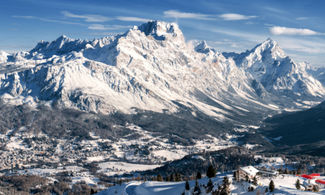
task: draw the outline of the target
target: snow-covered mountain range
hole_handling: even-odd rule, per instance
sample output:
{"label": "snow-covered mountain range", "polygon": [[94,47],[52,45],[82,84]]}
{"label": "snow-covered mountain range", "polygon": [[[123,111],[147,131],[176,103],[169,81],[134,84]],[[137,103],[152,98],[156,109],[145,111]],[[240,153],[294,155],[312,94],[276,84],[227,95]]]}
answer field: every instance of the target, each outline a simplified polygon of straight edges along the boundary
{"label": "snow-covered mountain range", "polygon": [[242,113],[281,110],[287,108],[300,108],[307,107],[322,100],[325,95],[325,90],[321,83],[308,73],[303,65],[295,62],[288,56],[284,52],[275,41],[268,39],[254,48],[241,54],[229,53],[220,53],[203,42],[196,43],[186,42],[182,32],[177,24],[158,21],[152,21],[134,27],[123,34],[89,41],[85,40],[77,40],[62,36],[51,42],[40,41],[31,51],[12,54],[0,51],[0,98],[6,102],[13,104],[20,104],[27,103],[31,105],[47,104],[62,108],[73,108],[85,111],[106,114],[118,111],[124,113],[134,113],[137,109],[158,112],[175,113],[185,108],[202,112],[219,120],[234,119],[233,115],[242,115]]}

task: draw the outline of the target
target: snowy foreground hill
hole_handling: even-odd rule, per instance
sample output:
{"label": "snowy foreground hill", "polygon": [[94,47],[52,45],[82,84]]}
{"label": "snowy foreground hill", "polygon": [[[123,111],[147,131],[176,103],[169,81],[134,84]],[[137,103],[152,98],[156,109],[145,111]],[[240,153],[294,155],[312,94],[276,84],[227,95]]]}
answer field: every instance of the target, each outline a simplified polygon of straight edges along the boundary
{"label": "snowy foreground hill", "polygon": [[[185,182],[157,182],[153,181],[141,182],[132,181],[134,182],[124,183],[121,185],[117,185],[97,194],[100,195],[112,195],[116,194],[121,195],[181,195],[184,191],[186,195],[191,195],[194,189],[195,181],[190,181],[190,190],[186,191],[185,188]],[[253,185],[247,182],[241,181],[242,182],[231,181],[230,189],[230,193],[234,195],[242,194],[243,195],[266,194],[291,195],[295,194],[300,195],[311,195],[324,194],[325,191],[315,192],[305,191],[296,189],[295,184],[296,180],[301,178],[297,176],[287,175],[280,175],[272,179],[275,184],[275,191],[271,192],[265,193],[265,189],[268,188],[271,178],[263,178],[258,181],[258,185]],[[205,185],[206,186],[208,182],[208,178],[203,178],[198,181],[200,186],[202,195],[211,195],[211,193],[206,193],[206,188],[202,187]],[[223,177],[224,179],[225,174],[221,174],[216,177],[211,179],[214,185],[214,189],[217,189],[217,185],[222,185]],[[254,186],[254,192],[247,192],[248,187]],[[231,179],[232,175],[226,175]]]}

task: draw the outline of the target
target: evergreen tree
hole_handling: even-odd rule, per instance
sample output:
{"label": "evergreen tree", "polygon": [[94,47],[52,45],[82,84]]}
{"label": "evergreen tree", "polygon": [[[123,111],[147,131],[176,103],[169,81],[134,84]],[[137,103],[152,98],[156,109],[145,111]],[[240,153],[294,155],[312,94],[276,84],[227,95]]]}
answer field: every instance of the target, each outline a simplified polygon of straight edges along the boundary
{"label": "evergreen tree", "polygon": [[220,194],[222,195],[226,195],[230,194],[230,182],[227,176],[226,175],[223,179],[223,183],[222,185]]}
{"label": "evergreen tree", "polygon": [[169,178],[170,181],[175,181],[175,178],[173,172],[170,176],[170,180]]}
{"label": "evergreen tree", "polygon": [[181,177],[180,173],[176,173],[175,176],[175,181],[181,181]]}
{"label": "evergreen tree", "polygon": [[298,178],[295,184],[296,188],[299,190],[301,187],[300,180]]}
{"label": "evergreen tree", "polygon": [[159,173],[157,176],[157,181],[163,181],[162,177]]}
{"label": "evergreen tree", "polygon": [[237,181],[237,171],[234,171],[233,174],[233,179]]}
{"label": "evergreen tree", "polygon": [[206,175],[210,178],[215,177],[216,176],[216,172],[215,168],[211,165],[210,165],[207,170],[207,171]]}
{"label": "evergreen tree", "polygon": [[230,182],[228,177],[226,175],[223,179],[223,185],[226,186],[230,186]]}
{"label": "evergreen tree", "polygon": [[188,181],[186,179],[185,186],[185,190],[188,190],[186,191],[190,190],[190,186]]}
{"label": "evergreen tree", "polygon": [[233,172],[233,180],[235,181],[239,181],[239,171],[237,170]]}
{"label": "evergreen tree", "polygon": [[256,185],[258,185],[258,182],[256,176],[254,176],[253,180],[253,184]]}
{"label": "evergreen tree", "polygon": [[275,187],[273,180],[271,180],[269,184],[269,191],[272,192],[274,191]]}
{"label": "evergreen tree", "polygon": [[214,186],[212,181],[210,178],[207,184],[207,188],[206,192],[209,193],[212,191]]}
{"label": "evergreen tree", "polygon": [[201,172],[198,171],[196,177],[197,180],[202,178]]}
{"label": "evergreen tree", "polygon": [[289,174],[289,171],[287,167],[284,172],[284,174]]}
{"label": "evergreen tree", "polygon": [[200,195],[201,194],[201,190],[199,186],[198,182],[196,179],[195,186],[193,192],[194,195]]}

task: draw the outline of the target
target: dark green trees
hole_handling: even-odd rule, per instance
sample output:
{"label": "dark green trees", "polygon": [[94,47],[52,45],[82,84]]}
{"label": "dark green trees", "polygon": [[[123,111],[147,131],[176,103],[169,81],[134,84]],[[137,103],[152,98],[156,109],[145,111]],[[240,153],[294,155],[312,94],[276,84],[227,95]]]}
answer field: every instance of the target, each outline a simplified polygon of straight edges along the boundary
{"label": "dark green trees", "polygon": [[206,172],[207,177],[211,178],[216,176],[216,172],[215,168],[211,165],[210,165],[207,170],[207,174]]}

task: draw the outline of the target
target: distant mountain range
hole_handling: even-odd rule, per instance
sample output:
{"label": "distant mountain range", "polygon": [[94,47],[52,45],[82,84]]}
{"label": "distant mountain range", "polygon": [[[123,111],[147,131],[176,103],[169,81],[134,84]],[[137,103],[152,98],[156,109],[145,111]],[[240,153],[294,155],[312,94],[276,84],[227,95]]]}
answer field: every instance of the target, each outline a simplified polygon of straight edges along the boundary
{"label": "distant mountain range", "polygon": [[28,52],[21,52],[13,54],[0,53],[0,95],[2,100],[16,104],[28,103],[33,106],[40,103],[53,105],[63,108],[72,108],[84,111],[107,114],[116,112],[133,113],[135,109],[174,113],[186,107],[198,110],[218,120],[235,119],[233,112],[241,114],[249,111],[264,110],[280,110],[286,108],[303,108],[322,100],[325,94],[323,85],[306,71],[305,67],[295,62],[287,56],[275,41],[268,39],[251,50],[240,54],[230,53],[220,53],[211,48],[204,42],[194,45],[185,41],[182,33],[177,24],[157,21],[151,21],[129,30],[123,34],[90,41],[84,40],[76,40],[63,36],[51,42],[42,41],[34,48]]}
{"label": "distant mountain range", "polygon": [[[39,132],[61,132],[60,136],[69,132],[71,136],[76,135],[69,129],[79,129],[79,134],[95,131],[112,139],[126,135],[132,131],[125,126],[133,124],[146,131],[156,133],[170,141],[177,142],[186,145],[195,144],[195,139],[223,136],[227,133],[233,135],[239,129],[252,125],[259,126],[266,117],[285,111],[290,111],[308,108],[323,101],[325,94],[323,74],[311,69],[304,63],[297,63],[285,53],[274,40],[268,39],[254,48],[242,53],[220,53],[203,41],[198,42],[186,41],[177,24],[158,21],[152,21],[134,27],[123,34],[91,40],[77,40],[62,36],[51,42],[40,41],[31,51],[11,54],[0,51],[0,98],[3,112],[15,113],[1,118],[0,123],[3,132],[22,127]],[[28,120],[33,118],[33,124]],[[120,135],[115,133],[120,129]],[[16,123],[22,118],[26,119]]]}

